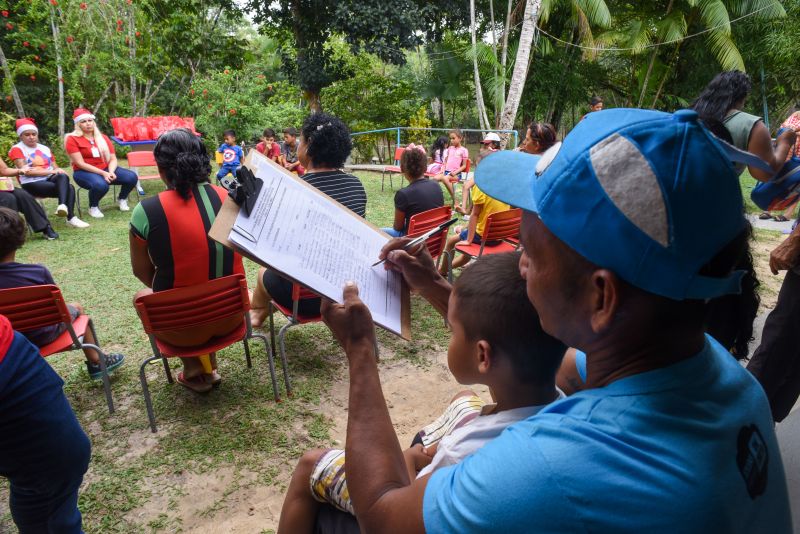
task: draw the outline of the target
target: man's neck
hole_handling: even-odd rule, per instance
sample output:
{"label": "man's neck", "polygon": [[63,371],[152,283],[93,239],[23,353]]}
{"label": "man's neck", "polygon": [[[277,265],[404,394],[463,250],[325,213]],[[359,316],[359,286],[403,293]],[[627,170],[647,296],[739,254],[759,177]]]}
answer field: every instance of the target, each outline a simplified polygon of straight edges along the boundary
{"label": "man's neck", "polygon": [[15,259],[16,251],[12,251],[4,257],[0,258],[0,263],[10,263],[15,261]]}
{"label": "man's neck", "polygon": [[609,340],[599,343],[594,347],[587,347],[585,351],[587,355],[587,387],[592,388],[603,387],[619,379],[669,366],[694,356],[702,350],[705,343],[704,331],[695,329],[695,331],[678,331],[666,332],[626,343],[620,343]]}

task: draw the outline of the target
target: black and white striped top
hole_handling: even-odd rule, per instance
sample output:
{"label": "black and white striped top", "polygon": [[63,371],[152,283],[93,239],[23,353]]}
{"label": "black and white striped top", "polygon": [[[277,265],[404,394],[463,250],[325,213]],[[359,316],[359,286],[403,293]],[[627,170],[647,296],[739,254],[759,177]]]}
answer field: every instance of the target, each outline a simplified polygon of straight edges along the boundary
{"label": "black and white striped top", "polygon": [[366,192],[361,182],[356,176],[344,172],[340,170],[330,171],[306,173],[302,178],[308,183],[334,199],[361,217],[365,216],[367,199]]}

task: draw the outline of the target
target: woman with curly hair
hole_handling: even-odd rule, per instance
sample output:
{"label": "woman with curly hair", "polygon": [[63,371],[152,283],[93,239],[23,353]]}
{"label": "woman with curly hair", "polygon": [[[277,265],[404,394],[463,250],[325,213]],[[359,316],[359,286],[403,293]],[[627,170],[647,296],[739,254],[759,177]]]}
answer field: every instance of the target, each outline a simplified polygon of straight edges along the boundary
{"label": "woman with curly hair", "polygon": [[[177,129],[166,132],[160,136],[154,150],[154,154],[159,174],[167,189],[156,196],[144,199],[133,209],[130,227],[130,255],[134,275],[148,287],[137,293],[136,298],[154,292],[199,284],[235,273],[244,274],[241,256],[211,240],[208,233],[227,195],[226,189],[209,183],[211,169],[208,152],[200,139],[187,129]],[[182,358],[183,371],[177,375],[179,384],[202,394],[221,382],[221,378],[217,372],[216,361],[212,353],[211,358],[212,373],[206,373],[198,357]],[[240,319],[236,319],[215,329],[177,331],[161,337],[163,341],[180,346],[190,346],[202,344],[213,337],[227,334],[240,324]]]}
{"label": "woman with curly hair", "polygon": [[[789,152],[793,148],[796,136],[794,129],[788,129],[777,138],[774,149],[771,136],[762,118],[742,111],[752,86],[749,76],[741,71],[735,70],[720,73],[709,83],[691,106],[695,110],[703,121],[720,121],[729,132],[736,147],[753,153],[769,164],[775,172],[781,169]],[[749,167],[750,174],[759,181],[767,181],[775,174],[753,167]],[[742,164],[736,164],[737,171],[741,174],[746,166]]]}
{"label": "woman with curly hair", "polygon": [[[302,179],[343,205],[361,217],[365,216],[367,197],[365,189],[359,179],[351,174],[344,172],[342,168],[352,149],[352,144],[349,128],[337,117],[323,113],[315,113],[307,117],[301,129],[297,151],[298,160],[305,171]],[[292,283],[273,272],[263,268],[259,272],[251,308],[251,322],[254,327],[261,326],[268,315],[267,305],[272,300],[287,308],[292,308]],[[319,315],[321,300],[318,298],[300,300],[298,311],[300,315]]]}

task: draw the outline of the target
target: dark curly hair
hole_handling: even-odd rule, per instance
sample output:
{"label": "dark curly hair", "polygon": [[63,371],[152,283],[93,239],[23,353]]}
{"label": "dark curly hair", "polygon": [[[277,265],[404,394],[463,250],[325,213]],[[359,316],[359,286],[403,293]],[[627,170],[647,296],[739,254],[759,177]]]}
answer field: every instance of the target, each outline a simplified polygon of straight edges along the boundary
{"label": "dark curly hair", "polygon": [[528,127],[531,132],[531,137],[538,142],[542,152],[544,152],[556,143],[557,137],[556,130],[551,124],[533,121]]}
{"label": "dark curly hair", "polygon": [[306,152],[314,167],[320,168],[325,167],[337,169],[343,167],[352,149],[352,142],[349,128],[337,117],[324,113],[313,113],[306,118],[301,129],[302,141],[306,146]]}
{"label": "dark curly hair", "polygon": [[691,108],[697,112],[701,119],[714,119],[721,122],[725,119],[729,111],[739,102],[747,97],[751,91],[752,84],[749,76],[743,72],[736,70],[718,73],[709,83],[693,103]]}
{"label": "dark curly hair", "polygon": [[418,149],[407,149],[403,151],[400,161],[400,168],[402,173],[411,179],[418,179],[424,176],[427,169],[427,157],[426,153]]}
{"label": "dark curly hair", "polygon": [[164,132],[159,138],[154,150],[154,156],[159,170],[165,173],[168,184],[173,187],[183,199],[189,199],[191,195],[191,189],[196,185],[208,182],[211,169],[207,149],[200,139],[187,129],[182,128]]}
{"label": "dark curly hair", "polygon": [[22,247],[26,239],[27,232],[25,223],[17,212],[5,207],[0,207],[0,258],[3,258]]}

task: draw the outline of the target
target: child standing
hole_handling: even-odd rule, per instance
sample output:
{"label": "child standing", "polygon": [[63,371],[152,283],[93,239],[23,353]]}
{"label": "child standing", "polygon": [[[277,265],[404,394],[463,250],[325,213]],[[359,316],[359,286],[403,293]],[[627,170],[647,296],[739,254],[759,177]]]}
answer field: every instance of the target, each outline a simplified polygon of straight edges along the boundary
{"label": "child standing", "polygon": [[[16,262],[16,252],[24,244],[27,232],[26,225],[17,213],[7,208],[0,208],[0,289],[8,289],[40,285],[55,284],[52,275],[45,266],[37,264],[25,264]],[[53,342],[66,330],[63,322],[59,324],[22,332],[33,344],[41,347]],[[86,358],[86,366],[90,378],[96,379],[102,376],[98,352],[87,347],[84,351]],[[107,354],[105,362],[109,373],[121,365],[124,360],[123,354]],[[83,309],[78,303],[66,304],[73,320],[83,313]],[[87,328],[83,341],[88,344],[96,344],[92,330]]]}
{"label": "child standing", "polygon": [[244,157],[243,150],[237,144],[235,131],[231,129],[223,132],[223,142],[218,149],[217,152],[222,154],[222,164],[219,169],[217,175],[217,180],[220,181],[228,174],[235,175],[236,170],[241,166],[241,162]]}
{"label": "child standing", "polygon": [[443,171],[444,160],[449,140],[447,136],[439,136],[434,142],[431,148],[431,155],[432,163],[428,165],[427,172],[431,174],[436,175]]}
{"label": "child standing", "polygon": [[446,152],[444,164],[444,172],[436,175],[433,179],[444,184],[450,195],[452,202],[455,203],[454,188],[450,180],[451,175],[457,177],[460,182],[462,178],[461,174],[466,170],[469,154],[467,149],[462,144],[464,136],[462,132],[458,129],[453,129],[449,134],[450,145]]}
{"label": "child standing", "polygon": [[306,173],[304,167],[300,164],[297,153],[299,144],[297,139],[298,135],[297,129],[293,127],[289,127],[283,130],[284,136],[284,141],[281,145],[281,150],[280,163],[287,169],[298,174],[298,176],[302,176]]}
{"label": "child standing", "polygon": [[410,218],[415,214],[439,207],[444,206],[444,199],[441,189],[437,183],[423,178],[426,169],[427,157],[424,148],[420,145],[409,144],[405,149],[400,160],[400,170],[409,182],[408,186],[397,191],[394,198],[395,214],[393,227],[381,229],[392,237],[403,237],[407,232]]}
{"label": "child standing", "polygon": [[[516,422],[532,417],[548,404],[562,397],[555,385],[555,375],[566,348],[561,342],[543,332],[539,324],[538,314],[527,297],[525,282],[519,271],[519,253],[486,255],[465,271],[453,287],[448,306],[448,319],[451,329],[451,337],[448,349],[448,366],[459,384],[486,384],[493,393],[495,404],[483,406],[473,419],[450,433],[434,444],[416,444],[404,452],[410,479],[426,476],[438,468],[459,463]],[[307,452],[301,459],[293,475],[281,512],[278,533],[312,533],[320,503],[329,503],[344,511],[353,513],[346,482],[344,451],[328,449]],[[495,321],[496,317],[512,318],[508,321]],[[459,394],[454,402],[463,401],[464,395]]]}
{"label": "child standing", "polygon": [[266,128],[263,132],[261,140],[255,147],[258,151],[265,155],[274,162],[278,162],[281,152],[281,147],[275,140],[276,136],[274,130],[270,128]]}

